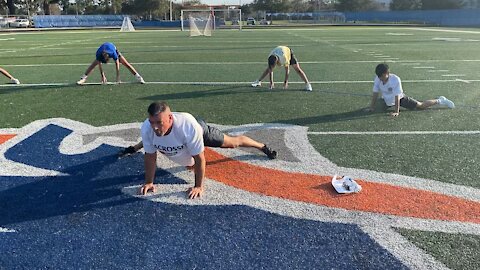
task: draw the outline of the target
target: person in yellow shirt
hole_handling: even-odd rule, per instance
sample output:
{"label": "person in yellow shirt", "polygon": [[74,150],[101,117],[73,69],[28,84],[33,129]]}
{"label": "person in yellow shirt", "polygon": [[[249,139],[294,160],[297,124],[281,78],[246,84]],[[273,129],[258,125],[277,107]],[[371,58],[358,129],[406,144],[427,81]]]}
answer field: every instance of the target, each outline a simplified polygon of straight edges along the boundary
{"label": "person in yellow shirt", "polygon": [[268,58],[268,67],[263,73],[260,78],[251,84],[252,87],[256,87],[261,86],[261,82],[268,74],[270,81],[270,89],[274,89],[273,73],[273,69],[277,66],[281,66],[285,67],[284,89],[288,89],[288,80],[289,76],[290,66],[292,66],[299,75],[306,85],[305,86],[305,91],[312,91],[312,87],[308,80],[308,79],[304,72],[301,68],[291,49],[286,46],[278,46],[271,51]]}

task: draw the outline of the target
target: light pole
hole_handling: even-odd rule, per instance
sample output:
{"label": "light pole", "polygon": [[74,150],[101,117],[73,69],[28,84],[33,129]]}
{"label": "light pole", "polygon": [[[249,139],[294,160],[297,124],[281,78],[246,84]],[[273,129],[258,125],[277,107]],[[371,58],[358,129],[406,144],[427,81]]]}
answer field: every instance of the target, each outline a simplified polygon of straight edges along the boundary
{"label": "light pole", "polygon": [[173,14],[172,10],[173,4],[172,5],[173,0],[170,0],[170,21],[174,20],[172,18],[172,12]]}

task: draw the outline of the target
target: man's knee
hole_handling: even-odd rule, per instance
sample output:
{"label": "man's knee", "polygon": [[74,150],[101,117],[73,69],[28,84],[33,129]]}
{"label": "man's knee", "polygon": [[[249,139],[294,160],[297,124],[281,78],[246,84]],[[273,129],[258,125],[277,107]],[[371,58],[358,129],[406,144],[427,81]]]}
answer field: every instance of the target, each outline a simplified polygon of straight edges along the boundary
{"label": "man's knee", "polygon": [[222,145],[223,148],[236,148],[240,146],[241,142],[241,141],[240,137],[234,136],[225,135],[224,137],[224,141]]}

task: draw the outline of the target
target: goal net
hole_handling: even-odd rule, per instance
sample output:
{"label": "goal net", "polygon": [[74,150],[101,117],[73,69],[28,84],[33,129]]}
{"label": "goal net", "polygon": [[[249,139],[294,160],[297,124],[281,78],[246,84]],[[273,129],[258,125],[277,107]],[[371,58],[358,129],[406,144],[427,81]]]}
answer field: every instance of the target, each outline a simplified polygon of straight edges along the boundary
{"label": "goal net", "polygon": [[234,29],[241,30],[242,26],[242,15],[240,9],[211,9],[195,10],[191,9],[189,10],[181,10],[181,30],[184,31],[189,30],[191,36],[197,36],[202,35],[207,36],[211,36],[212,32],[218,29]]}
{"label": "goal net", "polygon": [[201,14],[194,14],[198,16],[194,16],[193,14],[189,14],[189,23],[190,35],[191,37],[196,36],[211,36],[212,34],[213,22],[212,18],[212,14],[205,14],[199,15]]}
{"label": "goal net", "polygon": [[135,29],[131,21],[130,17],[124,17],[120,31],[120,32],[135,31]]}

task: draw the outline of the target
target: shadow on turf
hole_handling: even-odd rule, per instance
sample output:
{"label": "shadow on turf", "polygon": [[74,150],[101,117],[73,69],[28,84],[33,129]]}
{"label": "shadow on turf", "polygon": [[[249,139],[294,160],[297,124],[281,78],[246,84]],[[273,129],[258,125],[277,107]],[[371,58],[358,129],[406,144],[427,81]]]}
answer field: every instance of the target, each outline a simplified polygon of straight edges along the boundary
{"label": "shadow on turf", "polygon": [[366,108],[362,108],[356,110],[342,113],[323,115],[316,116],[284,120],[278,120],[277,122],[288,124],[304,126],[321,123],[337,122],[342,121],[346,121],[365,118],[373,117],[379,114],[385,114],[385,111],[365,112],[364,109]]}
{"label": "shadow on turf", "polygon": [[[19,176],[0,176],[0,227],[18,223],[45,219],[58,216],[66,216],[66,218],[80,213],[84,215],[94,209],[107,208],[131,203],[142,199],[126,196],[122,192],[122,188],[142,183],[144,178],[142,156],[138,155],[129,159],[118,159],[118,148],[106,145],[102,145],[87,153],[72,155],[60,153],[59,148],[61,141],[72,132],[56,125],[49,125],[8,150],[5,154],[6,158],[12,161],[31,166],[61,172],[63,175],[39,177]],[[164,170],[158,169],[156,173],[156,183],[185,184],[184,180],[176,177]]]}
{"label": "shadow on turf", "polygon": [[182,92],[176,93],[162,94],[150,96],[140,98],[138,99],[145,100],[152,100],[150,101],[164,100],[185,99],[192,98],[207,97],[225,95],[234,94],[238,94],[238,91],[231,91],[237,89],[242,89],[242,93],[259,92],[259,89],[241,85],[243,86],[232,86],[221,88],[213,89],[209,89],[201,91]]}
{"label": "shadow on turf", "polygon": [[32,90],[56,89],[58,89],[78,87],[80,87],[74,83],[70,83],[72,84],[64,85],[40,85],[36,86],[22,85],[15,85],[7,86],[0,88],[0,94],[8,94],[21,91]]}

